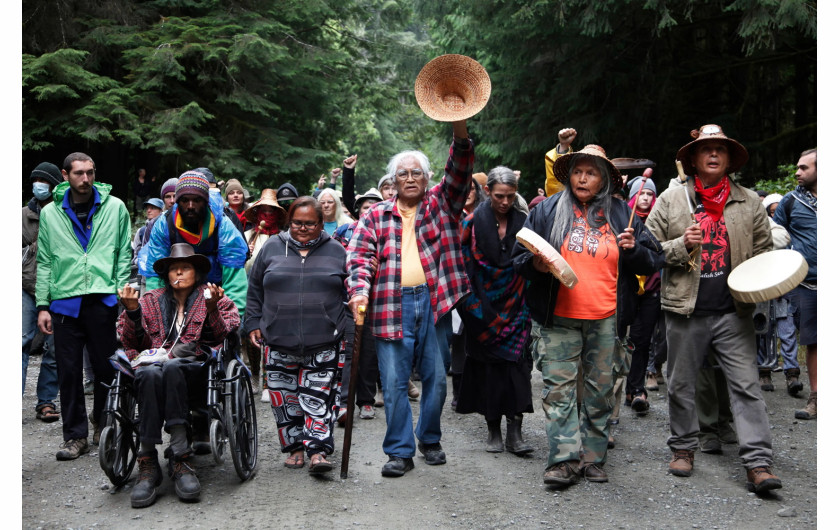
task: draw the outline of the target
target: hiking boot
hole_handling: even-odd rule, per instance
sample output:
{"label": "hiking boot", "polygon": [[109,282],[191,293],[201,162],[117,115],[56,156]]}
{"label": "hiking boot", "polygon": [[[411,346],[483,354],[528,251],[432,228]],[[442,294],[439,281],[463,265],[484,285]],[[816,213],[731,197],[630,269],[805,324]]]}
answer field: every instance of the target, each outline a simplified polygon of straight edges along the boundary
{"label": "hiking boot", "polygon": [[771,372],[760,372],[759,376],[759,380],[760,386],[762,391],[774,391],[775,389],[774,385],[772,381]]}
{"label": "hiking boot", "polygon": [[137,461],[139,466],[138,476],[135,485],[131,491],[131,504],[132,508],[141,508],[149,506],[155,502],[157,495],[157,487],[162,483],[162,471],[158,461],[158,452],[156,450],[143,453],[138,453]]}
{"label": "hiking boot", "polygon": [[488,437],[485,451],[492,453],[500,453],[504,451],[504,446],[501,433],[501,419],[496,420],[487,420],[488,432]]}
{"label": "hiking boot", "polygon": [[656,376],[655,372],[647,372],[646,375],[645,389],[649,391],[658,391],[659,387]]}
{"label": "hiking boot", "polygon": [[578,461],[566,461],[552,466],[547,469],[544,475],[544,483],[549,485],[562,486],[569,486],[579,482]]}
{"label": "hiking boot", "polygon": [[389,456],[389,460],[383,467],[381,471],[381,475],[387,477],[401,477],[408,471],[414,468],[413,458],[404,458],[393,456]]}
{"label": "hiking boot", "polygon": [[759,494],[772,490],[782,488],[781,480],[777,476],[773,475],[769,467],[759,466],[747,471],[747,490]]}
{"label": "hiking boot", "polygon": [[812,391],[809,396],[807,404],[805,408],[795,411],[795,418],[800,419],[809,420],[816,419],[817,415],[817,391]]}
{"label": "hiking boot", "polygon": [[423,454],[426,464],[431,465],[441,465],[446,463],[446,459],[445,452],[443,451],[440,443],[425,444],[421,442],[418,442],[418,451]]}
{"label": "hiking boot", "polygon": [[786,385],[788,394],[795,397],[797,396],[797,394],[803,390],[803,383],[799,380],[800,372],[800,368],[790,368],[792,369],[783,370],[786,378]]}
{"label": "hiking boot", "polygon": [[510,452],[518,456],[523,456],[529,454],[534,450],[532,446],[527,443],[523,440],[521,431],[523,418],[521,415],[517,415],[512,419],[507,417],[506,426],[506,431],[505,448]]}
{"label": "hiking boot", "polygon": [[669,464],[669,471],[672,475],[683,477],[689,477],[693,471],[694,454],[694,450],[674,450],[673,453],[671,462]]}
{"label": "hiking boot", "polygon": [[65,442],[60,446],[61,448],[56,454],[56,459],[61,461],[72,460],[77,458],[83,454],[88,453],[90,449],[89,447],[87,438],[80,438],[78,439],[72,439]]}
{"label": "hiking boot", "polygon": [[585,463],[581,468],[580,474],[586,481],[590,482],[603,483],[608,482],[608,477],[601,464],[597,463]]}
{"label": "hiking boot", "polygon": [[185,501],[191,501],[198,500],[200,495],[201,487],[194,470],[188,463],[189,453],[179,456],[170,456],[168,463],[168,470],[170,479],[174,482],[176,493],[180,500]]}
{"label": "hiking boot", "polygon": [[420,391],[414,383],[413,381],[409,380],[408,385],[408,391],[407,391],[409,399],[413,401],[417,401],[420,396]]}
{"label": "hiking boot", "polygon": [[371,405],[361,405],[359,413],[359,417],[362,419],[375,419],[375,408]]}

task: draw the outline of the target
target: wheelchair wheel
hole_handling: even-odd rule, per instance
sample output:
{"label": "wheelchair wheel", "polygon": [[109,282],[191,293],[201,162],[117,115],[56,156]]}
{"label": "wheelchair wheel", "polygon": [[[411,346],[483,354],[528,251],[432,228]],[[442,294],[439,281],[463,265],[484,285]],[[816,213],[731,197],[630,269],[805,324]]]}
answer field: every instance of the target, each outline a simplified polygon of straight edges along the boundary
{"label": "wheelchair wheel", "polygon": [[255,406],[248,374],[243,365],[235,360],[228,364],[226,375],[225,412],[226,428],[230,444],[233,463],[237,473],[242,481],[247,480],[253,476],[256,468],[258,442]]}
{"label": "wheelchair wheel", "polygon": [[222,422],[218,419],[214,418],[211,422],[209,432],[211,451],[217,464],[222,464],[227,443]]}
{"label": "wheelchair wheel", "polygon": [[132,473],[137,456],[138,448],[138,434],[134,426],[134,422],[136,411],[136,399],[127,392],[123,392],[120,412],[111,411],[106,413],[106,425],[103,429],[100,437],[99,454],[100,466],[114,486],[120,487],[127,482]]}

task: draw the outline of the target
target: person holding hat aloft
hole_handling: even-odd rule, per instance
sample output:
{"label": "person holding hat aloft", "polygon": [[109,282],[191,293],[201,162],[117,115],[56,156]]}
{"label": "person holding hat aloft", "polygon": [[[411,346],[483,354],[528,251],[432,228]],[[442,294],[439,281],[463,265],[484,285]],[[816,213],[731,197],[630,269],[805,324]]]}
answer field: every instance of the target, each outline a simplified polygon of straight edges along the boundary
{"label": "person holding hat aloft", "polygon": [[[37,243],[41,210],[53,201],[52,190],[64,180],[58,166],[47,162],[41,162],[30,174],[33,196],[22,211],[22,337],[22,392],[25,391],[26,377],[30,351],[38,330],[37,323],[38,312],[35,304]],[[54,402],[58,394],[58,377],[53,334],[46,334],[44,338],[42,355],[36,390],[36,418],[47,423],[57,421],[60,417]]]}
{"label": "person holding hat aloft", "polygon": [[766,212],[756,194],[733,181],[729,175],[740,170],[748,160],[748,153],[740,143],[726,136],[719,125],[709,124],[691,132],[692,141],[680,148],[676,156],[689,175],[683,185],[669,188],[660,195],[647,221],[647,226],[662,243],[666,257],[661,293],[662,308],[665,312],[668,344],[680,346],[670,350],[668,358],[668,392],[671,435],[667,442],[673,454],[668,471],[677,476],[691,476],[698,442],[698,422],[695,398],[697,373],[711,348],[727,380],[739,443],[739,453],[747,474],[747,489],[759,493],[782,487],[781,480],[772,473],[773,454],[770,427],[756,369],[756,343],[752,313],[755,306],[734,301],[727,284],[728,275],[743,261],[772,249],[772,238]]}
{"label": "person holding hat aloft", "polygon": [[164,453],[169,462],[169,473],[179,499],[186,501],[199,499],[200,484],[189,461],[192,451],[188,443],[189,415],[191,397],[204,395],[206,391],[206,371],[203,365],[211,348],[218,348],[226,337],[238,328],[240,320],[236,307],[220,286],[206,281],[212,265],[208,258],[195,252],[191,245],[184,243],[173,244],[167,256],[156,260],[153,267],[165,286],[151,290],[141,297],[128,283],[119,292],[121,302],[126,309],[120,316],[117,331],[128,359],[135,362],[145,350],[164,348],[169,356],[163,363],[143,364],[136,366],[134,384],[138,406],[139,451],[137,457],[139,471],[136,483],[131,492],[131,505],[136,509],[154,504],[162,477],[156,445],[162,444],[161,428],[170,433],[170,445]]}
{"label": "person holding hat aloft", "polygon": [[[608,445],[608,420],[612,411],[613,367],[618,360],[616,342],[632,319],[632,299],[639,285],[635,274],[652,274],[663,265],[662,249],[639,218],[632,218],[627,204],[611,195],[623,185],[621,175],[600,146],[588,145],[579,151],[557,158],[553,173],[566,189],[551,196],[530,213],[524,225],[549,242],[561,255],[580,280],[573,290],[560,283],[549,271],[547,262],[518,242],[514,248],[513,259],[516,272],[530,281],[525,295],[534,320],[544,327],[554,327],[560,340],[548,346],[541,364],[545,385],[543,399],[549,447],[544,483],[567,487],[582,478],[595,483],[609,480],[604,469]],[[579,369],[583,371],[583,393],[578,413],[577,382]]]}

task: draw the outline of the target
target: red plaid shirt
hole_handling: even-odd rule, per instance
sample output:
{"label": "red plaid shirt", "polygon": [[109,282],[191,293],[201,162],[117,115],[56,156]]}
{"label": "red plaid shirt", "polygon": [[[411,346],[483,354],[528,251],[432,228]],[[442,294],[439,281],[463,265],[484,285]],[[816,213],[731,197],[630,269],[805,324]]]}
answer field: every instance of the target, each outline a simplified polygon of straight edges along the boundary
{"label": "red plaid shirt", "polygon": [[[187,323],[178,341],[187,344],[196,344],[196,354],[200,359],[203,354],[197,344],[205,344],[211,347],[216,347],[223,343],[225,337],[239,326],[240,320],[236,305],[225,295],[217,303],[218,311],[208,314],[202,293],[203,287],[199,286],[199,293],[186,315]],[[142,325],[145,332],[141,338],[137,337],[135,324],[126,311],[122,312],[118,320],[117,332],[129,360],[136,358],[139,352],[147,349],[163,347],[168,331],[164,325],[160,304],[160,299],[166,291],[163,287],[146,292],[139,302],[142,315]]]}
{"label": "red plaid shirt", "polygon": [[[448,312],[469,290],[469,281],[466,275],[460,249],[460,216],[470,190],[474,156],[473,145],[469,139],[455,139],[452,143],[443,181],[429,190],[417,207],[415,230],[420,259],[424,272],[436,321]],[[402,339],[401,314],[401,255],[402,221],[393,199],[375,204],[358,223],[347,248],[347,266],[349,275],[346,284],[350,297],[357,295],[368,296],[371,307],[368,314],[373,335],[384,339]],[[378,270],[372,270],[370,264],[373,257],[378,259]]]}

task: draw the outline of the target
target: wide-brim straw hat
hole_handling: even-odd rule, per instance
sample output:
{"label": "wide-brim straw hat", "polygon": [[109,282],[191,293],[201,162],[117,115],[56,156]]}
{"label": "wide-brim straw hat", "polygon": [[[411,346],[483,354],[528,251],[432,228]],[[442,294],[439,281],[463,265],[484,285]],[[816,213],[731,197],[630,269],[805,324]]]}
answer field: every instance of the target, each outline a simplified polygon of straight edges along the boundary
{"label": "wide-brim straw hat", "polygon": [[262,190],[260,198],[252,203],[244,212],[243,215],[245,219],[252,223],[256,223],[257,209],[260,206],[269,206],[277,208],[281,211],[283,216],[285,216],[286,210],[278,203],[276,190],[270,188]]}
{"label": "wide-brim straw hat", "polygon": [[656,163],[649,159],[645,159],[622,157],[611,159],[614,166],[621,171],[632,169],[639,169],[654,168],[656,167]]}
{"label": "wide-brim straw hat", "polygon": [[614,193],[623,187],[623,181],[620,172],[608,157],[602,147],[594,144],[591,144],[578,151],[558,157],[554,164],[554,175],[563,186],[568,186],[570,166],[572,159],[577,160],[581,156],[599,158],[605,162],[610,172],[610,193]]}
{"label": "wide-brim straw hat", "polygon": [[211,265],[209,259],[205,256],[201,254],[196,254],[192,246],[186,243],[176,243],[171,246],[170,253],[168,257],[158,259],[153,265],[154,271],[161,275],[166,275],[171,265],[176,262],[181,261],[185,261],[191,263],[197,272],[205,274],[209,272]]}
{"label": "wide-brim straw hat", "polygon": [[464,120],[473,116],[483,109],[489,99],[491,91],[491,81],[485,69],[475,60],[467,56],[455,54],[446,54],[433,59],[422,68],[415,81],[415,94],[418,104],[426,115],[436,121],[453,122]]}
{"label": "wide-brim straw hat", "polygon": [[744,146],[738,142],[726,136],[721,127],[715,124],[708,124],[691,131],[690,135],[694,140],[680,148],[676,157],[686,169],[693,167],[691,160],[691,154],[698,144],[714,140],[723,142],[727,145],[729,158],[729,166],[726,168],[727,172],[736,172],[744,166],[749,158],[748,152]]}

